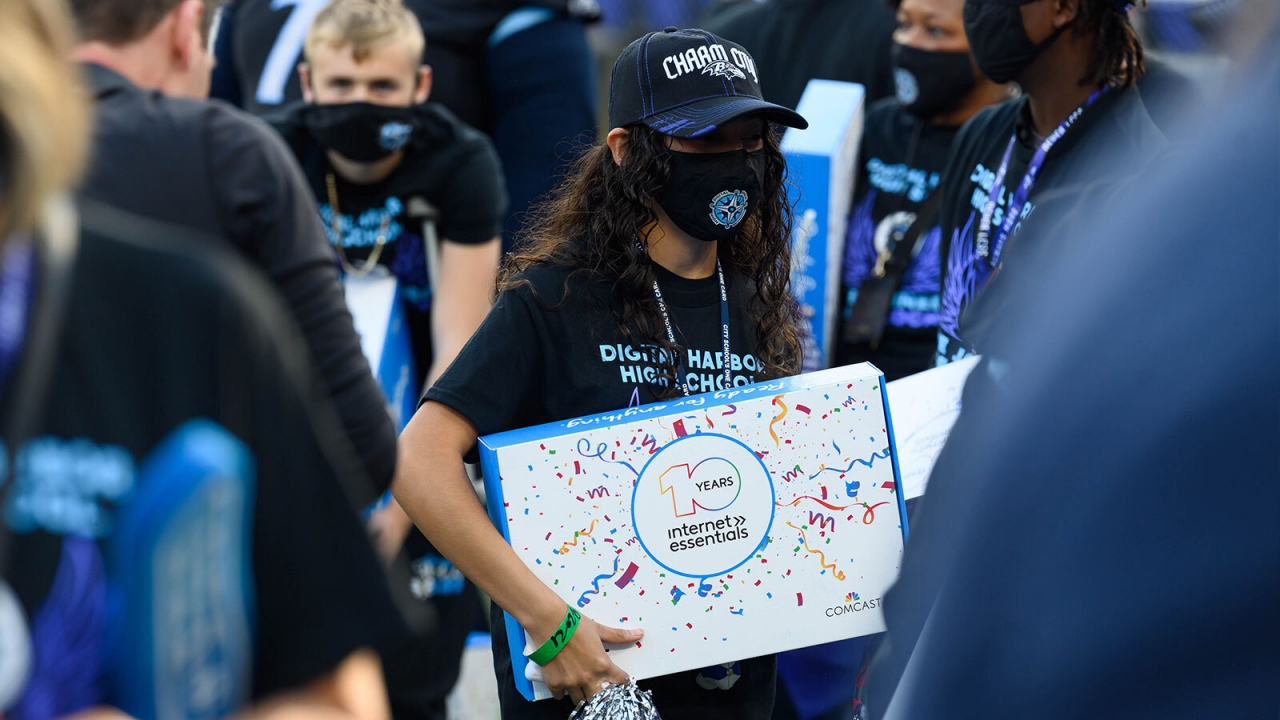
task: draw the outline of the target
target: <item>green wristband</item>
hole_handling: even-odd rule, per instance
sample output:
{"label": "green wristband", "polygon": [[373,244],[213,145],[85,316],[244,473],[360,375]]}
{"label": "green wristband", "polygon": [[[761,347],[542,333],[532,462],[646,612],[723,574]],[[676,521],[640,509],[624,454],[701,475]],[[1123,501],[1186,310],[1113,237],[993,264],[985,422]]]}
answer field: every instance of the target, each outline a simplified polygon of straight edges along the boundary
{"label": "green wristband", "polygon": [[539,666],[544,666],[553,660],[564,647],[568,644],[580,622],[581,616],[580,612],[569,606],[566,614],[558,628],[544,644],[532,653],[527,654],[527,658]]}

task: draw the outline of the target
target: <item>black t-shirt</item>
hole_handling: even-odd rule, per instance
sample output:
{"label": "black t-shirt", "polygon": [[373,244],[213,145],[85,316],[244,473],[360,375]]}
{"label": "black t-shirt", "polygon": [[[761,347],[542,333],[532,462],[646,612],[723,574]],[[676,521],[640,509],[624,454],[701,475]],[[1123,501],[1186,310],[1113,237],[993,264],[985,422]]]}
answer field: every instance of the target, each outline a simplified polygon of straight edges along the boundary
{"label": "black t-shirt", "polygon": [[[886,98],[873,105],[866,114],[858,164],[857,188],[847,230],[842,273],[843,317],[848,317],[857,298],[859,286],[872,272],[894,229],[912,227],[920,207],[939,184],[957,128],[940,127],[920,120],[905,110],[895,98]],[[941,276],[938,217],[920,219],[928,224],[918,243],[919,250],[903,276],[898,291],[894,294],[880,345],[874,350],[866,343],[839,345],[838,364],[870,361],[882,370],[890,381],[933,367],[936,348]]]}
{"label": "black t-shirt", "polygon": [[[985,109],[964,125],[956,139],[942,181],[941,236],[940,248],[943,279],[936,362],[939,366],[974,353],[976,348],[966,342],[972,325],[983,320],[966,316],[966,309],[996,274],[977,252],[975,241],[984,208],[1011,136],[1016,138],[997,207],[992,217],[992,238],[1006,208],[1021,181],[1041,140],[1034,135],[1025,97]],[[1102,94],[1076,121],[1050,151],[1001,257],[1002,264],[1008,253],[1031,253],[1037,249],[1018,244],[1020,228],[1044,207],[1071,203],[1082,194],[1099,192],[1099,188],[1114,185],[1136,175],[1169,146],[1165,138],[1149,118],[1137,89],[1112,89]],[[1096,172],[1103,166],[1112,172],[1104,177]],[[1053,242],[1070,242],[1070,237],[1054,237]],[[1035,238],[1044,238],[1047,233],[1036,233]]]}
{"label": "black t-shirt", "polygon": [[387,179],[373,184],[351,184],[333,170],[321,145],[311,136],[302,119],[309,106],[299,103],[266,118],[283,137],[296,156],[319,205],[325,231],[331,244],[338,241],[333,232],[333,210],[329,201],[325,175],[334,174],[344,253],[355,265],[369,256],[383,223],[387,221],[386,245],[377,262],[388,267],[401,281],[403,298],[414,308],[425,311],[431,306],[431,293],[424,253],[422,217],[414,214],[414,198],[423,199],[437,210],[436,229],[438,239],[467,245],[487,242],[501,233],[507,202],[499,161],[490,140],[433,102],[413,107],[414,130],[401,162]]}
{"label": "black t-shirt", "polygon": [[[414,107],[414,131],[400,164],[385,181],[371,184],[351,184],[333,171],[323,148],[314,140],[302,120],[308,106],[299,102],[264,118],[280,132],[297,158],[319,204],[320,213],[331,244],[339,241],[333,230],[334,211],[329,202],[326,175],[333,173],[344,253],[352,264],[360,265],[368,259],[386,222],[386,243],[377,260],[399,279],[401,297],[409,311],[406,316],[420,387],[433,359],[430,313],[432,298],[424,241],[423,217],[418,214],[415,199],[424,200],[437,210],[436,235],[441,242],[472,244],[487,242],[501,233],[507,199],[499,161],[491,141],[434,102]],[[440,624],[433,632],[407,640],[387,658],[386,679],[396,717],[430,717],[439,710],[457,678],[463,646],[477,607],[474,589],[463,586],[461,574],[435,551],[415,527],[406,541],[413,572],[408,592],[434,609]]]}
{"label": "black t-shirt", "polygon": [[817,78],[859,83],[865,86],[868,102],[895,95],[893,68],[890,54],[896,18],[882,0],[772,0],[744,9],[729,7],[702,23],[707,30],[743,46],[753,57],[759,70],[761,88],[767,100],[795,109],[809,80]]}
{"label": "black t-shirt", "polygon": [[96,98],[93,155],[80,189],[82,196],[155,220],[163,221],[224,239],[269,277],[291,310],[339,412],[345,430],[359,452],[367,475],[380,488],[388,487],[394,472],[396,432],[381,392],[365,359],[342,293],[334,255],[325,238],[313,198],[283,142],[265,124],[222,103],[166,97],[157,92],[140,90],[121,76],[99,65],[85,66]]}
{"label": "black t-shirt", "polygon": [[[652,385],[656,368],[649,349],[639,341],[628,343],[607,308],[609,283],[590,281],[563,268],[544,265],[527,269],[521,277],[528,282],[504,291],[483,323],[449,368],[426,394],[426,400],[439,402],[461,413],[482,435],[652,402],[663,389]],[[723,387],[723,351],[719,285],[716,276],[695,280],[681,278],[655,265],[659,284],[670,314],[690,392],[695,394]],[[697,670],[640,683],[654,691],[654,699],[665,720],[716,718],[768,718],[774,691],[775,663],[773,656],[742,661],[742,678],[728,691],[702,689],[696,682]],[[731,372],[734,386],[761,380],[756,359],[756,327],[750,309],[755,301],[752,284],[728,266],[725,271],[730,313]],[[504,718],[564,718],[572,708],[567,701],[526,702],[514,687],[504,621],[495,613],[493,644]]]}
{"label": "black t-shirt", "polygon": [[[120,573],[155,562],[153,557],[124,559],[109,552],[111,530],[120,523],[127,498],[146,493],[144,463],[158,444],[191,419],[211,420],[243,442],[252,456],[251,578],[255,605],[253,697],[299,687],[336,668],[348,654],[403,632],[399,618],[352,501],[367,481],[330,405],[315,382],[304,347],[275,294],[247,266],[215,243],[181,242],[184,231],[143,222],[114,210],[89,206],[43,416],[23,450],[6,517],[12,529],[11,580],[29,618],[35,655],[33,674],[18,708],[8,708],[11,717],[58,717],[111,699],[105,663],[113,642],[142,643],[142,638],[115,638],[121,614],[110,590]],[[184,643],[189,655],[227,627],[210,627],[208,618],[192,618],[186,634],[155,637],[167,644]],[[176,554],[210,582],[219,574],[203,564],[220,544],[214,535]],[[195,684],[201,669],[216,671],[219,657],[192,657],[187,677]],[[196,698],[194,685],[176,689],[186,702]]]}
{"label": "black t-shirt", "polygon": [[385,222],[385,245],[378,260],[400,280],[401,296],[409,308],[418,312],[410,315],[419,370],[425,371],[430,359],[430,335],[426,315],[432,300],[423,235],[423,218],[414,199],[424,200],[438,213],[435,225],[438,240],[471,245],[488,241],[501,234],[506,210],[507,198],[499,161],[490,140],[433,102],[414,107],[414,131],[401,162],[386,180],[372,184],[355,184],[342,179],[332,168],[321,145],[314,140],[302,121],[308,106],[297,104],[266,118],[283,137],[296,156],[318,202],[323,225],[331,244],[338,241],[333,232],[333,210],[329,201],[325,175],[333,173],[338,201],[344,253],[357,266],[369,257]]}
{"label": "black t-shirt", "polygon": [[[228,24],[221,29],[226,44],[218,58],[220,68],[215,70],[215,76],[234,75],[236,82],[227,86],[238,89],[240,98],[225,98],[256,114],[268,112],[283,104],[301,100],[301,90],[296,68],[301,61],[305,37],[316,14],[328,4],[329,0],[296,0],[287,4],[275,0],[236,0],[228,6]],[[535,5],[589,19],[599,16],[599,8],[595,0],[407,0],[405,4],[419,19],[429,48],[439,43],[467,53],[481,52],[487,39],[502,18],[520,6]]]}

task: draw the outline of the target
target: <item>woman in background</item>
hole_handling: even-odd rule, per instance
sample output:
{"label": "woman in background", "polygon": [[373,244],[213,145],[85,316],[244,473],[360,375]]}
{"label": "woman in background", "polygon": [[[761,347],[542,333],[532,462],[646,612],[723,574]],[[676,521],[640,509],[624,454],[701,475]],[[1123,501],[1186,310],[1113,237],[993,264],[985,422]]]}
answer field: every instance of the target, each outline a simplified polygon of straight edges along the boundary
{"label": "woman in background", "polygon": [[965,31],[979,70],[994,82],[1016,82],[1024,95],[978,113],[958,134],[942,182],[941,228],[942,288],[936,363],[941,366],[980,351],[981,328],[999,324],[995,307],[976,314],[966,312],[1002,266],[1006,251],[1027,254],[1051,251],[1055,244],[1072,241],[1053,232],[1037,232],[1022,244],[1024,225],[1035,225],[1042,205],[1072,203],[1088,190],[1107,196],[1106,188],[1132,178],[1169,147],[1149,115],[1135,85],[1146,71],[1143,44],[1128,19],[1136,0],[965,0]]}
{"label": "woman in background", "polygon": [[961,126],[983,108],[1007,99],[1009,90],[980,74],[971,54],[963,23],[964,0],[899,0],[892,53],[897,94],[871,105],[865,117],[854,203],[848,227],[843,266],[844,301],[841,340],[837,352],[837,364],[871,361],[892,381],[934,366],[941,287],[940,236],[937,189],[953,142]]}

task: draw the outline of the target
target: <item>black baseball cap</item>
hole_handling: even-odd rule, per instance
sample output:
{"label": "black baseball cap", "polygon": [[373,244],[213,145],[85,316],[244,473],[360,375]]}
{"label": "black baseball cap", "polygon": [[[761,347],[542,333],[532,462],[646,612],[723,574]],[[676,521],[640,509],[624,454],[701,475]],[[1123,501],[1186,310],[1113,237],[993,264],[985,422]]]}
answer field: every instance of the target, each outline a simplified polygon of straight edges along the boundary
{"label": "black baseball cap", "polygon": [[697,137],[708,133],[736,118],[748,114],[758,114],[775,123],[801,129],[808,127],[807,120],[792,110],[766,101],[762,98],[755,61],[741,46],[700,29],[679,29],[671,27],[659,32],[651,32],[628,45],[615,62],[611,82],[609,108],[610,127],[617,128],[642,122],[661,134],[685,138]]}

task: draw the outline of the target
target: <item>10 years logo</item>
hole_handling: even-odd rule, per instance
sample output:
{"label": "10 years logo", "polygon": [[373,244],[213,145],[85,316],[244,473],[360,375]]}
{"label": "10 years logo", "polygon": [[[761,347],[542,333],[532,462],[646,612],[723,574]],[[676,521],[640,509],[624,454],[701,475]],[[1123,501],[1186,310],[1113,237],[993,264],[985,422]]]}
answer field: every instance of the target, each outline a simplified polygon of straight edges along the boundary
{"label": "10 years logo", "polygon": [[774,518],[774,491],[770,474],[756,453],[740,441],[723,435],[702,433],[679,438],[654,455],[641,471],[633,493],[632,514],[637,535],[646,553],[665,569],[684,576],[704,578],[728,573],[746,561],[767,538]]}

